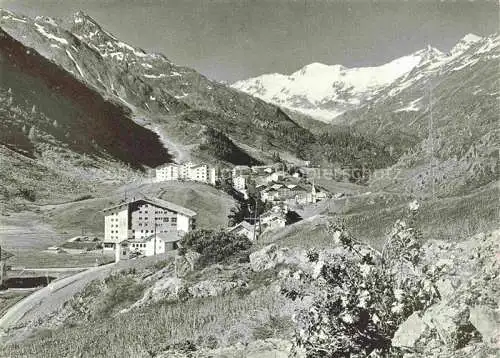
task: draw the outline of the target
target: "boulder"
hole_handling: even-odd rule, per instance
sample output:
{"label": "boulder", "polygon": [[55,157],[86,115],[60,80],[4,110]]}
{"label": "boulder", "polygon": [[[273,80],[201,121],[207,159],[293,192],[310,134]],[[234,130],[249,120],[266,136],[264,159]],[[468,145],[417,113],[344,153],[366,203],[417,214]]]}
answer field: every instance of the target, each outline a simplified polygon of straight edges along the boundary
{"label": "boulder", "polygon": [[482,337],[483,342],[489,345],[495,346],[498,341],[500,333],[500,314],[498,310],[494,310],[486,306],[475,306],[470,309],[470,315],[469,319],[473,326],[478,330]]}
{"label": "boulder", "polygon": [[297,265],[303,262],[299,256],[291,250],[287,248],[278,248],[278,246],[274,244],[271,244],[249,255],[251,269],[256,272],[264,271],[275,268],[278,264],[295,264]]}
{"label": "boulder", "polygon": [[428,328],[427,324],[423,321],[418,312],[414,312],[410,317],[400,325],[394,335],[392,341],[392,345],[396,347],[414,347],[415,345],[424,334]]}
{"label": "boulder", "polygon": [[436,283],[436,287],[438,291],[441,298],[443,299],[447,299],[452,298],[455,293],[456,290],[454,285],[453,284],[450,279],[444,278],[440,278]]}
{"label": "boulder", "polygon": [[475,329],[469,321],[469,308],[463,304],[453,304],[447,301],[442,301],[427,309],[422,319],[429,327],[434,328],[443,342],[451,349],[457,349],[465,346],[475,334]]}
{"label": "boulder", "polygon": [[199,298],[204,297],[211,297],[218,296],[222,295],[235,288],[242,287],[246,287],[246,282],[241,280],[235,281],[224,281],[210,280],[206,280],[198,283],[188,288],[188,291],[191,296]]}
{"label": "boulder", "polygon": [[137,307],[152,302],[156,302],[163,299],[170,300],[174,300],[178,299],[181,294],[185,291],[185,281],[177,277],[166,277],[155,282],[153,286],[146,290],[142,298],[131,307]]}

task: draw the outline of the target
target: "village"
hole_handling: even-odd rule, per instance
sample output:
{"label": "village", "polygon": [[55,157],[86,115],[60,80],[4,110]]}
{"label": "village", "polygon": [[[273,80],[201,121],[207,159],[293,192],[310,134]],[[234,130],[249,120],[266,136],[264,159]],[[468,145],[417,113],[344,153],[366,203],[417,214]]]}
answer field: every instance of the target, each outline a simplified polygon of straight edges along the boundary
{"label": "village", "polygon": [[[227,191],[241,202],[249,206],[248,216],[224,229],[229,233],[246,236],[251,242],[256,240],[266,231],[279,229],[298,220],[297,215],[291,215],[293,208],[319,202],[330,198],[331,194],[324,189],[308,181],[303,171],[294,166],[286,168],[286,163],[255,166],[236,166],[231,169],[222,169],[202,163],[198,164],[190,161],[185,163],[164,165],[155,169],[155,182],[160,183],[168,181],[189,182],[199,182]],[[158,198],[141,197],[104,209],[105,223],[103,246],[104,251],[114,251],[116,261],[143,256],[152,256],[174,250],[182,246],[182,239],[185,234],[197,228],[197,213],[192,210]],[[259,201],[262,207],[258,209]]]}
{"label": "village", "polygon": [[[226,227],[220,229],[232,235],[241,235],[254,242],[268,232],[279,230],[302,219],[295,211],[333,197],[337,197],[343,193],[333,195],[323,188],[315,184],[313,175],[308,175],[309,163],[299,166],[281,161],[273,164],[254,166],[237,165],[231,168],[225,168],[190,161],[163,165],[152,170],[148,181],[160,185],[175,182],[181,188],[192,183],[206,185],[230,195],[238,205],[234,210],[240,212],[233,219],[228,218]],[[54,258],[66,254],[72,257],[96,255],[94,267],[106,263],[152,256],[173,252],[182,246],[182,240],[185,234],[198,228],[199,214],[192,208],[184,207],[167,200],[158,198],[153,195],[143,195],[129,198],[124,198],[112,205],[92,214],[94,218],[104,217],[104,231],[102,235],[97,232],[86,234],[82,228],[82,235],[70,237],[64,242],[50,246],[41,252],[42,256],[48,254]],[[25,267],[12,267],[8,260],[16,254],[3,250],[1,254],[0,279],[3,284],[8,270],[23,271]],[[66,266],[72,266],[69,262]]]}

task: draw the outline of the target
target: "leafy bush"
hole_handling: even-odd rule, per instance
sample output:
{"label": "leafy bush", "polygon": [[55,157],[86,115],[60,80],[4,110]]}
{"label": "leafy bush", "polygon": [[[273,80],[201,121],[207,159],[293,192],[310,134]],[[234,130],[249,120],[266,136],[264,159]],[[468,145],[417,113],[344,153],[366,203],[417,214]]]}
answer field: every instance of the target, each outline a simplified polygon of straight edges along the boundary
{"label": "leafy bush", "polygon": [[[333,224],[329,230],[344,249],[344,253],[338,255],[328,263],[322,263],[316,282],[310,287],[284,287],[281,292],[293,299],[309,294],[315,297],[314,302],[308,310],[301,311],[297,316],[296,347],[305,351],[307,357],[365,357],[372,354],[397,356],[400,352],[391,347],[391,340],[398,326],[415,311],[422,310],[434,303],[438,296],[433,284],[433,278],[416,272],[416,264],[419,258],[421,242],[419,232],[406,223],[412,222],[412,213],[409,219],[399,221],[395,224],[382,254],[356,241],[349,233],[343,224]],[[318,259],[312,251],[308,256],[313,262]],[[310,276],[303,281],[313,281]]]}
{"label": "leafy bush", "polygon": [[279,336],[279,333],[286,332],[291,324],[289,317],[284,316],[284,317],[272,315],[269,317],[269,321],[264,322],[263,324],[255,328],[252,333],[254,338],[257,340],[263,340]]}
{"label": "leafy bush", "polygon": [[82,201],[92,199],[94,198],[93,195],[87,194],[80,196],[73,201]]}
{"label": "leafy bush", "polygon": [[251,247],[252,243],[246,237],[225,232],[225,231],[203,230],[195,230],[188,233],[183,238],[182,245],[187,248],[195,251],[202,255],[200,259],[200,263],[207,264],[221,262],[240,252],[247,250]]}
{"label": "leafy bush", "polygon": [[36,195],[34,191],[34,190],[27,188],[20,188],[18,191],[20,196],[26,200],[33,202],[36,200]]}

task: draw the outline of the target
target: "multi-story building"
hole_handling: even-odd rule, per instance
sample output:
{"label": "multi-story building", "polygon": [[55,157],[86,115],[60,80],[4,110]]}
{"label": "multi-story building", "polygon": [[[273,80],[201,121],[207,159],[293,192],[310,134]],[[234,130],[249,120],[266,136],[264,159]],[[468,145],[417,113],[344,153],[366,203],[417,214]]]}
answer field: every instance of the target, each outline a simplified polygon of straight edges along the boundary
{"label": "multi-story building", "polygon": [[155,234],[164,233],[169,233],[176,234],[182,237],[186,233],[195,228],[196,222],[196,212],[167,201],[156,199],[140,199],[119,204],[103,210],[105,217],[104,249],[113,249],[118,244],[126,240],[133,239],[143,239]]}
{"label": "multi-story building", "polygon": [[242,191],[245,189],[246,185],[246,178],[243,176],[235,176],[237,177],[233,177],[233,187],[238,191]]}
{"label": "multi-story building", "polygon": [[163,181],[188,180],[201,182],[215,185],[217,179],[217,172],[216,168],[212,168],[204,164],[200,164],[196,165],[191,162],[180,164],[172,164],[162,167],[156,169],[156,180],[159,182]]}
{"label": "multi-story building", "polygon": [[159,182],[164,181],[179,180],[180,175],[179,174],[180,170],[180,166],[176,164],[173,164],[162,167],[156,169],[156,180]]}
{"label": "multi-story building", "polygon": [[208,176],[208,167],[207,165],[199,164],[201,165],[196,165],[190,168],[189,167],[188,178],[186,179],[190,180],[202,182],[207,182]]}

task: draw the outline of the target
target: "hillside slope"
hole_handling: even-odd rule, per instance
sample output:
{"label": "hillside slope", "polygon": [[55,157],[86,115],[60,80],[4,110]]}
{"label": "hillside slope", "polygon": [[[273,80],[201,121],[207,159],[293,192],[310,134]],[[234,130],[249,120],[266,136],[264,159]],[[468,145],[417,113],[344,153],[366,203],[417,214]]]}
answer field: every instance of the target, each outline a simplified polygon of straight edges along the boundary
{"label": "hillside slope", "polygon": [[0,202],[3,212],[5,203],[13,204],[8,208],[23,207],[23,202],[43,202],[47,200],[67,200],[92,191],[104,181],[109,180],[122,181],[135,176],[134,170],[155,166],[172,160],[157,134],[133,122],[129,111],[115,102],[105,100],[99,93],[81,83],[67,72],[41,56],[34,50],[25,46],[0,29],[0,156],[2,163],[2,189],[0,193]]}
{"label": "hillside slope", "polygon": [[[431,47],[378,67],[358,68],[312,64],[289,76],[267,75],[236,83],[232,86],[285,108],[295,118],[316,132],[332,132],[335,137],[346,130],[365,135],[389,153],[389,159],[382,160],[386,165],[374,165],[384,169],[371,178],[372,189],[402,192],[418,197],[431,195],[438,196],[450,196],[463,194],[497,180],[500,175],[498,145],[500,139],[498,124],[500,81],[498,75],[500,43],[500,36],[496,34],[483,38],[468,33],[447,54]],[[368,164],[381,159],[363,155],[363,161],[355,160],[360,150],[350,149],[352,156],[341,164],[361,167],[369,172],[374,166]],[[325,114],[331,122],[330,129],[322,128],[316,121],[306,118],[305,113],[316,119],[326,120]],[[322,143],[322,148],[328,148],[328,143]],[[392,164],[391,170],[384,170]]]}
{"label": "hillside slope", "polygon": [[391,151],[403,153],[390,175],[383,175],[376,181],[377,187],[405,190],[414,195],[426,195],[434,191],[435,195],[444,196],[455,195],[472,190],[498,179],[500,171],[498,146],[500,139],[498,124],[500,109],[499,105],[500,81],[498,74],[500,43],[500,37],[496,35],[477,41],[458,55],[452,55],[445,64],[435,67],[429,66],[416,72],[413,79],[396,84],[382,93],[379,98],[368,106],[345,114],[341,119],[363,133],[370,133],[391,146]]}
{"label": "hillside slope", "polygon": [[83,13],[76,13],[66,29],[63,23],[51,18],[39,17],[31,19],[2,10],[0,25],[10,35],[69,72],[77,79],[96,90],[103,96],[120,102],[131,110],[137,123],[153,130],[172,141],[184,145],[195,146],[203,142],[205,130],[211,128],[220,132],[231,140],[257,148],[262,153],[272,150],[286,152],[300,157],[302,148],[314,141],[312,134],[295,123],[280,109],[207,78],[191,69],[173,64],[163,55],[146,53],[142,50],[123,43],[107,32],[91,18]]}

